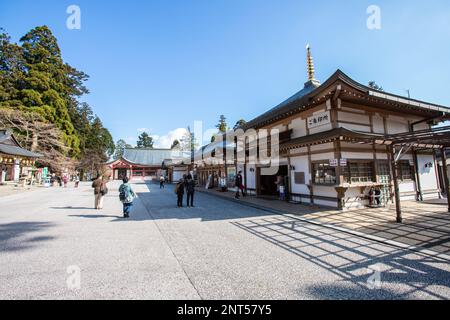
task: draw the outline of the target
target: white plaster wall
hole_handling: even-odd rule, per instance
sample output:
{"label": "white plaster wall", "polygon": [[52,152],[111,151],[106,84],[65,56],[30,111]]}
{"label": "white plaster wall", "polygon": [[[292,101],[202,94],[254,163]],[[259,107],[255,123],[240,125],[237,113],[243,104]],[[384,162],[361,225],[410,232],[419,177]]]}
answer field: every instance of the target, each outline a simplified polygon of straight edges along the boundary
{"label": "white plaster wall", "polygon": [[313,192],[315,196],[320,196],[337,198],[337,193],[335,189],[335,186],[313,185]]}
{"label": "white plaster wall", "polygon": [[332,125],[331,123],[329,124],[318,127],[310,129],[310,134],[312,134],[328,131],[332,130]]}
{"label": "white plaster wall", "polygon": [[415,192],[415,185],[413,181],[409,181],[405,182],[399,182],[400,193]]}
{"label": "white plaster wall", "polygon": [[345,159],[349,159],[349,160],[353,159],[366,160],[373,160],[373,152],[342,152],[342,157]]}
{"label": "white plaster wall", "polygon": [[381,153],[377,152],[376,155],[377,159],[380,160],[388,160],[388,154],[386,153]]}
{"label": "white plaster wall", "polygon": [[316,154],[311,155],[311,160],[314,161],[326,160],[333,159],[335,158],[334,153],[330,153],[332,152],[328,153]]}
{"label": "white plaster wall", "polygon": [[[418,155],[418,168],[422,191],[431,190],[438,190],[438,184],[436,174],[436,168],[434,164],[434,157],[431,155]],[[425,168],[426,163],[433,163],[433,168]]]}
{"label": "white plaster wall", "polygon": [[370,117],[367,115],[360,115],[352,113],[348,113],[340,111],[338,113],[338,121],[345,121],[354,122],[367,125],[368,126],[370,126]]}
{"label": "white plaster wall", "polygon": [[[256,167],[253,165],[247,165],[247,188],[254,189],[256,189]],[[254,172],[251,172],[250,169],[254,169]]]}
{"label": "white plaster wall", "polygon": [[384,133],[384,122],[382,117],[377,114],[372,118],[373,124],[374,133]]}
{"label": "white plaster wall", "polygon": [[301,118],[297,118],[293,120],[292,120],[290,125],[289,128],[293,130],[292,134],[292,138],[296,138],[306,136],[307,132],[306,126],[307,126],[306,120],[305,120]]}
{"label": "white plaster wall", "polygon": [[404,133],[409,131],[408,120],[407,118],[403,118],[395,116],[389,116],[387,120],[387,129],[389,134]]}
{"label": "white plaster wall", "polygon": [[[299,157],[295,157],[291,159],[291,165],[295,167],[295,171],[291,171],[291,187],[292,193],[303,194],[309,194],[310,192],[306,184],[310,184],[309,183],[311,179],[311,173],[309,172],[308,157],[306,156],[303,156]],[[299,185],[301,184],[295,184],[295,173],[296,172],[304,172],[305,174],[305,184]]]}

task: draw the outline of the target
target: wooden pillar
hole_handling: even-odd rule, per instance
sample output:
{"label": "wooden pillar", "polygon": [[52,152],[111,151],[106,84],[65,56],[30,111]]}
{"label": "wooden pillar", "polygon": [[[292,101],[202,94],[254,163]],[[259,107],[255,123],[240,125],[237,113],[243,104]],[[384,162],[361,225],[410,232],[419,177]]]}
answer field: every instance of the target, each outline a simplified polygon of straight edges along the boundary
{"label": "wooden pillar", "polygon": [[450,199],[449,180],[447,166],[447,160],[445,150],[445,148],[441,148],[441,155],[443,167],[443,171],[444,183],[445,193],[447,197],[448,206],[448,210],[450,213]]}
{"label": "wooden pillar", "polygon": [[401,223],[403,222],[401,206],[400,197],[400,191],[397,173],[398,171],[398,164],[395,158],[395,150],[393,146],[390,146],[389,148],[391,156],[391,170],[392,178],[394,185],[395,204],[396,208],[396,215],[397,215],[396,219],[397,223]]}
{"label": "wooden pillar", "polygon": [[415,176],[416,196],[416,200],[419,201],[423,201],[423,195],[421,185],[419,169],[419,165],[417,151],[415,150],[413,150],[413,154],[414,170]]}

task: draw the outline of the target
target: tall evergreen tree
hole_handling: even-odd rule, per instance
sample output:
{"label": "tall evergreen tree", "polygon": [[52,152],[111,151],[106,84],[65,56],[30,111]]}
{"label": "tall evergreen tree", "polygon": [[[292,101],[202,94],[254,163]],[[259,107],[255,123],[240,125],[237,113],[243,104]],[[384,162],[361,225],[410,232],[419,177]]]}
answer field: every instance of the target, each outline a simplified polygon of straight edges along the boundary
{"label": "tall evergreen tree", "polygon": [[132,148],[132,146],[126,143],[126,141],[122,139],[121,139],[117,141],[115,148],[114,159],[117,160],[123,157],[124,150],[128,148]]}
{"label": "tall evergreen tree", "polygon": [[228,126],[226,121],[226,117],[223,115],[221,115],[219,119],[219,123],[216,126],[216,128],[220,131],[218,132],[224,133],[228,130]]}
{"label": "tall evergreen tree", "polygon": [[[48,27],[42,26],[33,29],[20,39],[21,45],[13,43],[6,32],[0,29],[0,110],[15,125],[11,125],[20,140],[30,142],[29,146],[46,155],[48,150],[53,150],[47,162],[52,164],[54,171],[60,170],[55,166],[68,166],[61,161],[55,161],[56,158],[74,162],[79,159],[81,168],[85,165],[91,167],[93,162],[98,163],[112,155],[114,148],[114,143],[109,132],[103,125],[99,118],[95,116],[89,105],[79,102],[79,98],[89,92],[84,84],[88,77],[85,73],[79,71],[63,61],[60,49],[56,39]],[[51,128],[51,139],[47,139],[39,128]],[[93,160],[93,154],[98,155],[98,160]],[[54,139],[59,135],[59,141]]]}
{"label": "tall evergreen tree", "polygon": [[137,146],[137,148],[141,149],[144,148],[153,149],[153,145],[154,143],[153,139],[148,133],[144,132],[138,137]]}

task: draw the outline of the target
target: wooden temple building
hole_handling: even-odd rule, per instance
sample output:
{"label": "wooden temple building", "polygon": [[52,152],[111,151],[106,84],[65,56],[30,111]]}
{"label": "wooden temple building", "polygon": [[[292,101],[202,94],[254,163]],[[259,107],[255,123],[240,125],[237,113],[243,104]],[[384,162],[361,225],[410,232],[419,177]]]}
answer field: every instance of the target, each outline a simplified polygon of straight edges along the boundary
{"label": "wooden temple building", "polygon": [[36,159],[42,157],[42,155],[29,151],[21,147],[19,143],[11,132],[7,130],[0,130],[0,184],[11,182],[19,182],[19,179],[24,175],[28,175],[28,172],[33,169]]}
{"label": "wooden temple building", "polygon": [[191,160],[191,153],[182,151],[177,149],[144,149],[129,148],[124,149],[123,156],[119,159],[109,163],[107,165],[112,171],[112,176],[115,181],[127,177],[134,181],[155,180],[162,176],[166,178],[170,181],[176,181],[183,177],[183,175],[188,173],[189,167]]}
{"label": "wooden temple building", "polygon": [[[276,197],[278,193],[276,182],[283,181],[289,201],[307,204],[312,204],[345,210],[362,208],[369,204],[369,191],[373,188],[380,191],[382,204],[396,203],[398,215],[397,220],[401,221],[401,200],[418,200],[445,197],[448,192],[448,170],[438,170],[437,154],[444,155],[443,166],[447,167],[444,149],[450,146],[450,128],[438,125],[450,119],[450,109],[444,106],[408,98],[377,90],[357,82],[339,70],[322,83],[315,79],[312,55],[307,47],[308,80],[300,91],[275,107],[247,123],[242,130],[278,129],[280,133],[279,158],[279,169],[277,174],[270,176],[261,175],[262,164],[250,163],[247,159],[226,165],[233,172],[242,171],[246,190],[258,196]],[[221,167],[207,165],[204,158],[196,156],[196,170],[201,173],[225,170],[225,164]],[[246,142],[245,147],[248,156],[249,146]],[[234,186],[231,180],[229,186]]]}

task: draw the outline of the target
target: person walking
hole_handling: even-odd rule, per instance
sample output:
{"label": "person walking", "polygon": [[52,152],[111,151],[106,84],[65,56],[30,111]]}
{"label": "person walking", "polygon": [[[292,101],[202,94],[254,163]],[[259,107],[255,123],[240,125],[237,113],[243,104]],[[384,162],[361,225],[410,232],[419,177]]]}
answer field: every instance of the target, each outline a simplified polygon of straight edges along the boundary
{"label": "person walking", "polygon": [[129,183],[129,179],[126,177],[123,178],[123,183],[119,188],[119,198],[120,200],[123,204],[123,210],[124,218],[128,218],[130,217],[130,213],[132,208],[134,199],[136,198],[136,194],[135,193],[132,189],[130,184]]}
{"label": "person walking", "polygon": [[187,197],[187,207],[194,207],[194,202],[195,186],[195,182],[190,174],[187,177],[186,187]]}
{"label": "person walking", "polygon": [[80,176],[77,174],[75,178],[75,188],[78,188],[79,186],[80,180]]}
{"label": "person walking", "polygon": [[102,175],[98,175],[98,176],[93,182],[92,187],[94,188],[95,202],[95,209],[99,210],[103,209],[103,197],[107,194],[108,190],[107,188],[106,181],[104,180]]}
{"label": "person walking", "polygon": [[180,179],[175,188],[175,193],[177,196],[177,206],[180,208],[184,207],[183,206],[183,200],[185,188],[185,184],[183,179]]}
{"label": "person walking", "polygon": [[160,177],[160,189],[164,189],[165,187],[165,178],[162,174]]}
{"label": "person walking", "polygon": [[236,177],[235,182],[235,186],[237,189],[235,197],[237,199],[241,198],[240,197],[240,192],[241,192],[243,197],[247,196],[246,195],[244,191],[243,179],[242,175],[242,171],[239,171],[237,176]]}

